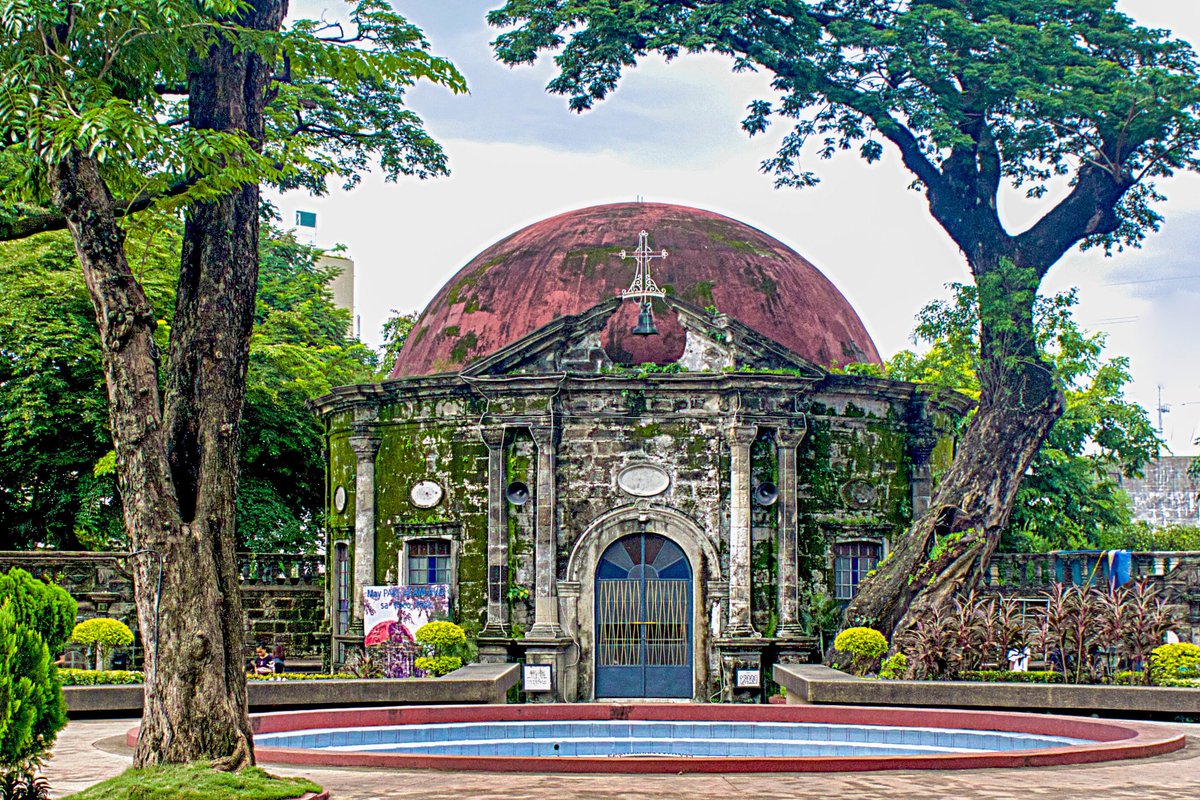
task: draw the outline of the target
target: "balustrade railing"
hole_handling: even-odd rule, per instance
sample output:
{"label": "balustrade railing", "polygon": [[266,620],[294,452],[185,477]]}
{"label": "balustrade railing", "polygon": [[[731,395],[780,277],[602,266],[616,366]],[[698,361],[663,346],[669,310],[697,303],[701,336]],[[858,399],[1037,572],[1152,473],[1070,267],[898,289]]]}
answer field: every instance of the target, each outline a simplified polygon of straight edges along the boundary
{"label": "balustrade railing", "polygon": [[[1122,581],[1125,577],[1124,568],[1117,566],[1105,551],[1089,552],[1068,552],[1037,554],[994,554],[984,579],[987,586],[1003,592],[1034,591],[1045,589],[1055,583],[1074,585],[1105,585],[1114,574]],[[1177,569],[1200,566],[1200,552],[1181,551],[1130,552],[1128,564],[1128,579],[1161,582]]]}
{"label": "balustrade railing", "polygon": [[239,569],[241,585],[264,585],[323,586],[326,559],[324,555],[247,553],[239,553]]}

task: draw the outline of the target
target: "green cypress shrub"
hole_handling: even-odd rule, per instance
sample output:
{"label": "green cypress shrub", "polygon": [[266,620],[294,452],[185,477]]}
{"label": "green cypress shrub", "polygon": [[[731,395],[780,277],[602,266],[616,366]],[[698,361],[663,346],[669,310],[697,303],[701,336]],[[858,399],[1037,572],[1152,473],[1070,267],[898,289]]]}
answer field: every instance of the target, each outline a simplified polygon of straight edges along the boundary
{"label": "green cypress shrub", "polygon": [[66,706],[57,672],[46,644],[37,630],[18,623],[12,599],[5,599],[0,605],[0,773],[29,773],[53,744],[57,734],[66,724]]}
{"label": "green cypress shrub", "polygon": [[69,638],[76,619],[77,609],[76,601],[63,589],[57,585],[39,580],[23,569],[15,568],[5,574],[0,574],[0,604],[6,599],[11,601],[11,607],[16,623],[37,631],[48,649],[55,655],[62,651]]}

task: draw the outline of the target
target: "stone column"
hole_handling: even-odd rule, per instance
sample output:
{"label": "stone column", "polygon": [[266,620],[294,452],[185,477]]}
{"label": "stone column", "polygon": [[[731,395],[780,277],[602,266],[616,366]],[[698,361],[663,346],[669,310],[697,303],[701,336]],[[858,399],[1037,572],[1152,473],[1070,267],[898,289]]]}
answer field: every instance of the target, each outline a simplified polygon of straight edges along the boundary
{"label": "stone column", "polygon": [[751,446],[757,434],[757,425],[733,424],[728,430],[731,455],[731,488],[729,546],[729,588],[727,636],[758,636],[751,624]]}
{"label": "stone column", "polygon": [[361,622],[363,617],[363,604],[362,599],[363,587],[375,584],[375,460],[381,441],[372,427],[356,426],[355,432],[348,441],[356,456],[355,531],[353,562],[354,589],[352,603],[352,619]]}
{"label": "stone column", "polygon": [[780,638],[796,638],[803,634],[799,616],[798,541],[797,475],[796,471],[797,449],[807,430],[802,418],[796,426],[776,429],[775,435],[778,457],[779,520],[777,574],[779,624],[776,635]]}
{"label": "stone column", "polygon": [[488,526],[487,553],[488,577],[487,622],[481,634],[485,636],[507,636],[507,606],[505,594],[508,588],[507,505],[505,494],[505,473],[504,426],[482,426],[480,434],[488,449]]}
{"label": "stone column", "polygon": [[555,586],[556,580],[556,534],[555,523],[556,501],[555,470],[555,439],[553,429],[549,426],[534,426],[530,430],[537,452],[537,476],[535,522],[535,608],[534,623],[527,634],[526,639],[559,639],[563,634],[560,626]]}

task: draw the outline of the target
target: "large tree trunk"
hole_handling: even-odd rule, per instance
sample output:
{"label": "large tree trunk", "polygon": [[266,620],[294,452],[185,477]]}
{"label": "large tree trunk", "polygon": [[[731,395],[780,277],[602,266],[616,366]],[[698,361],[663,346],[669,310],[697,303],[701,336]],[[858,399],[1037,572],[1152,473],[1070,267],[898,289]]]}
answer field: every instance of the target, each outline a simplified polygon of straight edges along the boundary
{"label": "large tree trunk", "polygon": [[[193,642],[191,652],[174,651],[162,667],[168,680],[185,674],[201,659],[208,678],[205,686],[192,686],[190,681],[164,686],[164,701],[156,709],[148,705],[135,754],[135,765],[207,758],[227,769],[253,764],[252,734],[246,702],[244,619],[240,598],[235,526],[240,432],[257,284],[260,201],[259,185],[252,183],[210,203],[193,206],[187,214],[171,338],[164,413],[168,458],[183,528],[197,544],[174,600],[191,607],[171,609],[180,618],[199,611],[209,626],[203,641]],[[222,37],[189,68],[189,123],[193,129],[243,133],[260,149],[264,132],[263,111],[273,60]],[[237,23],[258,30],[278,30],[286,11],[286,0],[255,0],[242,11]],[[220,718],[218,742],[212,741],[214,707]]]}
{"label": "large tree trunk", "polygon": [[[134,765],[206,761],[233,770],[254,763],[244,670],[244,623],[238,588],[235,521],[239,435],[257,280],[259,189],[247,185],[216,201],[193,208],[187,218],[165,396],[158,391],[158,356],[152,337],[156,318],[127,262],[114,204],[94,159],[76,151],[51,168],[55,204],[66,217],[81,262],[99,326],[110,404],[110,418],[126,524],[134,550],[135,591],[145,653],[145,705]],[[192,127],[242,133],[261,147],[265,99],[272,63],[271,56],[219,38],[188,70]],[[259,30],[278,30],[286,11],[286,0],[255,0],[240,12],[238,23]]]}
{"label": "large tree trunk", "polygon": [[[67,218],[94,308],[99,329],[110,408],[110,422],[117,458],[117,474],[126,524],[134,550],[135,593],[143,642],[146,698],[136,763],[210,760],[236,767],[250,762],[251,754],[245,699],[245,681],[240,669],[231,677],[223,667],[230,645],[222,621],[231,604],[239,615],[236,581],[231,592],[218,582],[213,542],[181,517],[169,460],[158,385],[158,354],[152,337],[156,318],[125,257],[123,232],[116,221],[113,204],[95,160],[75,150],[52,169],[54,202]],[[240,634],[234,643],[240,665]]]}
{"label": "large tree trunk", "polygon": [[1022,478],[1047,435],[1064,410],[1064,400],[1051,366],[1040,357],[1034,335],[1032,307],[1037,285],[1036,275],[996,261],[997,266],[976,269],[981,321],[980,404],[956,450],[952,464],[936,488],[928,510],[894,543],[890,556],[864,584],[845,612],[847,624],[869,626],[894,635],[901,633],[930,608],[947,603],[954,594],[978,584],[1008,522]]}

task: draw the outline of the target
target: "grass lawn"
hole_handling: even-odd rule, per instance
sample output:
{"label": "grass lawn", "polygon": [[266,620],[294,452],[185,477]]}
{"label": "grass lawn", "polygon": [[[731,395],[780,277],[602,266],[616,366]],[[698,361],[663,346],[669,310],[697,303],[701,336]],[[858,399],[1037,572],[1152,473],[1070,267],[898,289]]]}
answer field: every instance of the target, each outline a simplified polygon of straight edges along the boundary
{"label": "grass lawn", "polygon": [[145,769],[130,769],[115,777],[97,784],[82,792],[71,795],[64,800],[285,800],[321,790],[317,785],[303,778],[284,778],[272,776],[260,768],[250,768],[234,773],[216,771],[203,764],[152,767]]}

